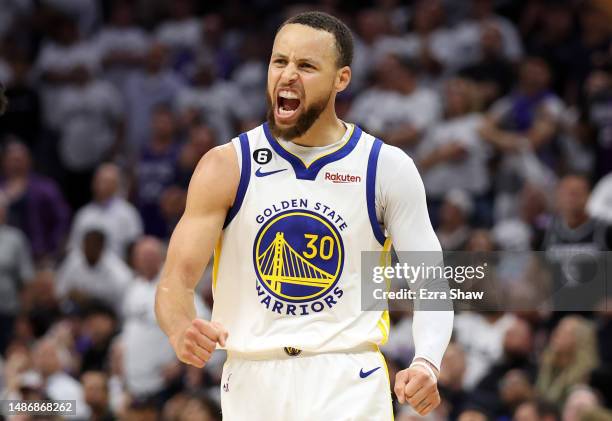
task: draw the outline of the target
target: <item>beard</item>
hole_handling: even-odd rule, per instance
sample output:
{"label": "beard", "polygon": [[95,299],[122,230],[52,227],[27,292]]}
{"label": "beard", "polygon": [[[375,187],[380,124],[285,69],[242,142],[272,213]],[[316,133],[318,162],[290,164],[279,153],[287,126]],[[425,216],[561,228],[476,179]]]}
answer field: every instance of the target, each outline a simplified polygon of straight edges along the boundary
{"label": "beard", "polygon": [[328,104],[332,92],[330,92],[327,98],[317,102],[304,109],[304,110],[293,125],[287,128],[281,128],[276,125],[274,111],[275,106],[269,93],[266,95],[268,107],[266,118],[271,132],[275,138],[281,138],[285,140],[291,140],[300,137],[306,133],[317,120]]}

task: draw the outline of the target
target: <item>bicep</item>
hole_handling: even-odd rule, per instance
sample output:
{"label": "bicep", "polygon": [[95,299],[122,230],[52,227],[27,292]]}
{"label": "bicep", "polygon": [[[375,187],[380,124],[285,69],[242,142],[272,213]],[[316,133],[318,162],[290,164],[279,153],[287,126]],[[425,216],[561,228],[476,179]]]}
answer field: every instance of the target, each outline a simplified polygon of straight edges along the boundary
{"label": "bicep", "polygon": [[381,182],[385,184],[380,188],[383,195],[385,226],[390,235],[396,250],[401,251],[440,251],[440,245],[430,221],[427,206],[424,185],[414,163],[406,156],[396,168],[396,173],[391,177],[385,177]]}

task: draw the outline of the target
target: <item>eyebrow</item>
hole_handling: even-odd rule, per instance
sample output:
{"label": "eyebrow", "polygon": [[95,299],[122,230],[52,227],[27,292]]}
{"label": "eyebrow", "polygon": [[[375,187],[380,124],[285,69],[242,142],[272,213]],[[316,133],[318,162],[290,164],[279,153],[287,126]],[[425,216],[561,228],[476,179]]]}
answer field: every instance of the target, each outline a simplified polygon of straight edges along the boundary
{"label": "eyebrow", "polygon": [[[300,58],[296,61],[301,62],[309,62],[316,65],[321,65],[320,61],[317,60],[311,57],[302,57],[304,58]],[[284,54],[276,52],[272,54],[272,58],[280,58],[287,59],[288,61],[288,56]]]}

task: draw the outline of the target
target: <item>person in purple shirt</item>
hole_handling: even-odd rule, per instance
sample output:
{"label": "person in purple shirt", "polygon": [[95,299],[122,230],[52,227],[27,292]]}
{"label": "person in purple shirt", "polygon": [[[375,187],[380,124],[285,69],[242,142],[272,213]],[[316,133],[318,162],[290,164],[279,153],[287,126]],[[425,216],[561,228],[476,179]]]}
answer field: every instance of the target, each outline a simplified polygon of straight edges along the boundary
{"label": "person in purple shirt", "polygon": [[57,185],[53,180],[37,174],[31,170],[31,159],[30,152],[24,144],[16,140],[9,140],[4,149],[2,159],[2,173],[0,177],[0,188],[5,194],[9,200],[8,215],[8,224],[21,229],[29,240],[34,258],[39,261],[49,258],[53,259],[60,251],[69,228],[70,211]]}
{"label": "person in purple shirt", "polygon": [[178,184],[178,159],[180,151],[180,146],[177,142],[175,135],[176,131],[174,115],[168,106],[160,105],[155,110],[152,117],[151,128],[152,133],[149,143],[142,149],[136,171],[137,183],[137,205],[142,217],[145,233],[164,239],[169,237],[171,229],[162,210],[161,201],[167,189],[172,186]]}

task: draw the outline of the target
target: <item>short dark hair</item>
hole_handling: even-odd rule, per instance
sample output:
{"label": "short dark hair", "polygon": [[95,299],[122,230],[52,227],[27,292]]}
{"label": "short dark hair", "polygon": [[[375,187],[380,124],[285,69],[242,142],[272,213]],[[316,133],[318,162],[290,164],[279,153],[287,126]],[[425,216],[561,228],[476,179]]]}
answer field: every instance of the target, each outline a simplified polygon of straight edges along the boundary
{"label": "short dark hair", "polygon": [[301,13],[290,18],[281,25],[278,30],[289,24],[301,24],[316,29],[325,31],[334,35],[336,47],[338,53],[336,62],[338,67],[350,66],[352,62],[354,48],[352,35],[350,29],[339,19],[329,14],[318,11],[310,11]]}

